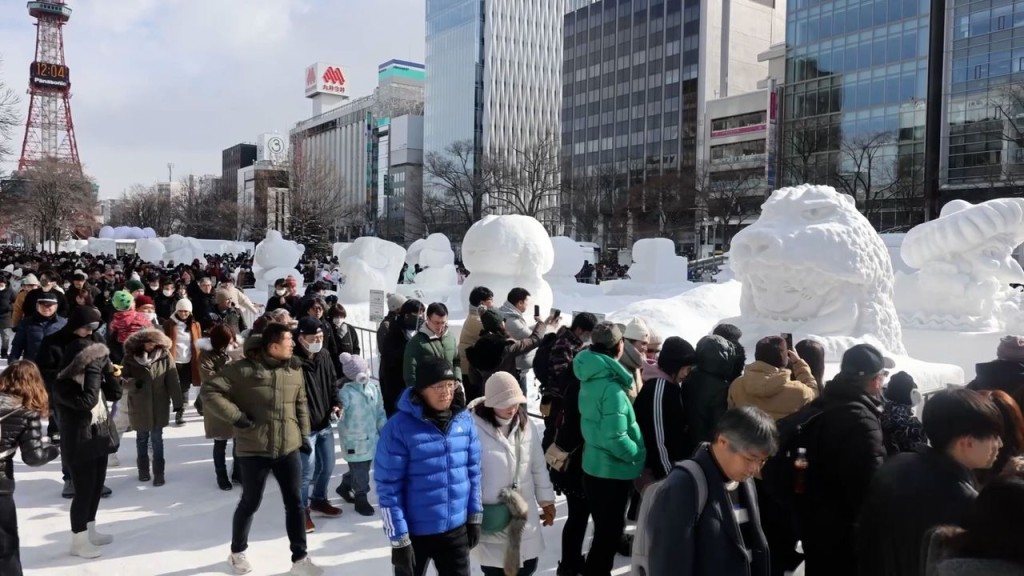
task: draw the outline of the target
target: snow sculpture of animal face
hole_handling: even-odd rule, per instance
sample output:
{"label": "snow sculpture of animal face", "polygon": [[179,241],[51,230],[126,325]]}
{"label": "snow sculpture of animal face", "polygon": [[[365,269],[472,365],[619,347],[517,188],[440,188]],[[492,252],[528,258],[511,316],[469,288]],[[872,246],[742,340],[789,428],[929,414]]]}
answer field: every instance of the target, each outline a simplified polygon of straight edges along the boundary
{"label": "snow sculpture of animal face", "polygon": [[463,286],[462,293],[463,301],[468,302],[469,294],[475,286],[486,286],[494,292],[496,300],[502,300],[512,288],[521,287],[530,291],[534,303],[541,306],[542,314],[546,314],[553,298],[551,288],[543,277],[551,268],[554,262],[554,252],[548,233],[535,218],[519,215],[490,216],[474,223],[463,239],[463,262],[471,274]]}
{"label": "snow sculpture of animal face", "polygon": [[349,304],[360,302],[369,302],[369,290],[381,290],[393,293],[406,256],[406,250],[399,245],[374,237],[359,237],[339,255],[339,269],[346,281],[338,287],[338,299],[344,303]]}
{"label": "snow sculpture of animal face", "polygon": [[253,271],[256,278],[256,288],[263,290],[272,285],[276,280],[290,275],[296,278],[301,289],[302,277],[295,268],[304,253],[304,246],[293,241],[285,240],[279,231],[269,230],[264,239],[255,247],[253,259]]}
{"label": "snow sculpture of animal face", "polygon": [[451,242],[444,234],[436,233],[427,237],[419,247],[418,263],[423,270],[416,275],[414,283],[418,286],[437,288],[451,287],[457,285],[457,271],[454,265],[455,254],[451,247]]}
{"label": "snow sculpture of animal face", "polygon": [[[893,353],[903,354],[902,332],[893,303],[893,271],[885,246],[868,221],[857,211],[853,199],[826,186],[804,185],[775,191],[763,206],[760,219],[734,236],[730,258],[731,265],[742,286],[741,308],[742,318],[779,331],[824,337],[871,338]],[[846,346],[831,346],[835,354]]]}

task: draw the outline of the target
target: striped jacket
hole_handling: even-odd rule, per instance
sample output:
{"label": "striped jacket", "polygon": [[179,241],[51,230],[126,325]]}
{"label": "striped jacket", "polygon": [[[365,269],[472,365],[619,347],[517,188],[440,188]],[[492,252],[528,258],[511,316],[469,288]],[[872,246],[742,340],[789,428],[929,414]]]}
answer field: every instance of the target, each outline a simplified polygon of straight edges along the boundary
{"label": "striped jacket", "polygon": [[644,442],[647,455],[645,466],[653,475],[655,479],[664,478],[672,468],[674,462],[688,458],[691,454],[685,453],[687,424],[682,399],[682,391],[680,385],[662,378],[647,380],[634,402],[634,409]]}

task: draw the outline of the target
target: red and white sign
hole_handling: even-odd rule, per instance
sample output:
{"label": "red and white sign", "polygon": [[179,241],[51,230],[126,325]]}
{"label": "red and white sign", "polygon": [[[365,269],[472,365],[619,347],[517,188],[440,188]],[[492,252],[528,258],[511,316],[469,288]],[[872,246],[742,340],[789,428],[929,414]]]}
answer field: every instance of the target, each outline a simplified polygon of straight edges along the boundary
{"label": "red and white sign", "polygon": [[306,68],[305,91],[306,97],[312,97],[321,94],[328,94],[347,97],[347,80],[342,67],[323,63],[316,63]]}

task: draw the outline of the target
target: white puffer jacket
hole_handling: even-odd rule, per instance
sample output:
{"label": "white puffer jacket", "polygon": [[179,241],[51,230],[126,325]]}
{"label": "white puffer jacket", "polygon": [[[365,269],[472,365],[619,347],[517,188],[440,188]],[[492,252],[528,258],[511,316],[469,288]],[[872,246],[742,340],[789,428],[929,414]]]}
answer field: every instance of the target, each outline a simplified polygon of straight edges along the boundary
{"label": "white puffer jacket", "polygon": [[[520,568],[524,561],[539,557],[545,549],[538,510],[540,506],[555,502],[555,495],[547,470],[543,451],[541,447],[541,436],[532,421],[528,421],[526,427],[520,433],[521,452],[518,473],[520,493],[529,506],[527,523],[523,531],[520,547]],[[508,438],[488,422],[474,415],[481,447],[481,462],[482,478],[481,483],[482,501],[485,505],[502,502],[498,494],[512,483],[512,469],[516,460],[515,431]],[[508,541],[507,530],[492,534],[482,534],[479,545],[472,551],[481,566],[504,567],[504,556]]]}

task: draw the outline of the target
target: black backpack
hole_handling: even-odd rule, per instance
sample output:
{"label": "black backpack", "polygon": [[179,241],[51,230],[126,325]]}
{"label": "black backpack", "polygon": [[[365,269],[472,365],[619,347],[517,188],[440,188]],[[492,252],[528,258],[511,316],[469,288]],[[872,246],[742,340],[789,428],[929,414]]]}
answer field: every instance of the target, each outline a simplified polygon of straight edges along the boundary
{"label": "black backpack", "polygon": [[535,353],[532,366],[536,381],[539,382],[542,396],[553,383],[549,383],[550,353],[557,336],[555,333],[548,333],[543,338]]}
{"label": "black backpack", "polygon": [[[820,416],[828,411],[827,407],[816,401],[805,406],[795,413],[781,419],[776,423],[779,436],[779,451],[767,461],[761,470],[762,484],[768,495],[784,510],[791,515],[795,515],[801,505],[804,495],[796,493],[795,461],[800,448],[804,448],[807,454],[811,452],[809,448],[814,439],[816,425],[820,420]],[[814,466],[814,462],[809,460],[808,467]]]}

